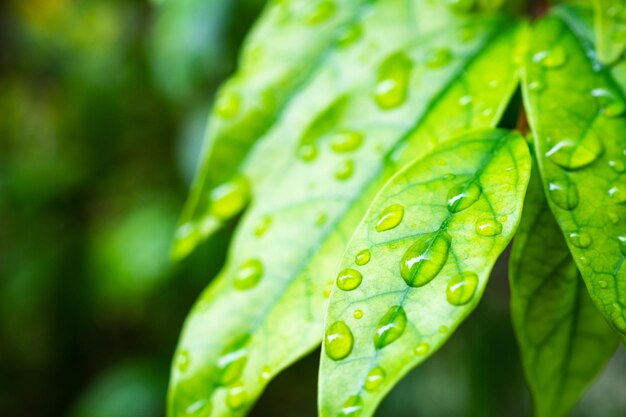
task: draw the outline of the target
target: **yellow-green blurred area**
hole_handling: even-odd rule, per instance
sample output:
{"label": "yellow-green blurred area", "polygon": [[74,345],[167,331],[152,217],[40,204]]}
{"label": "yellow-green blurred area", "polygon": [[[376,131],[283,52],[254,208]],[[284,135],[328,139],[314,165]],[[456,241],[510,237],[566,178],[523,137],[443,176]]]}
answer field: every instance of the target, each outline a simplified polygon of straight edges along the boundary
{"label": "yellow-green blurred area", "polygon": [[[171,238],[199,155],[209,107],[217,85],[234,70],[241,41],[263,5],[263,0],[6,0],[0,3],[0,417],[163,417],[170,362],[183,321],[197,295],[215,275],[222,264],[231,230],[221,232],[180,265],[171,264],[168,255]],[[501,267],[478,311],[439,354],[413,373],[397,387],[381,407],[380,416],[529,416],[530,410],[509,319],[505,273]],[[318,352],[313,354],[275,380],[251,415],[255,416],[302,417],[315,415]],[[577,416],[615,417],[626,410],[621,369],[626,366],[623,352],[578,409]]]}

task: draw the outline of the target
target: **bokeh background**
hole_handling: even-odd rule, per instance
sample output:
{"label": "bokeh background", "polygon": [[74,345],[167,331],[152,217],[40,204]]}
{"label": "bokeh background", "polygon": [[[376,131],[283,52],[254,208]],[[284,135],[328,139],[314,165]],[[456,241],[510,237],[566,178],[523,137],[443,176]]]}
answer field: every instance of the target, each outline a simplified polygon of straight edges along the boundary
{"label": "bokeh background", "polygon": [[[169,245],[180,210],[193,175],[215,89],[236,67],[237,51],[265,0],[6,0],[0,3],[0,417],[163,417],[170,361],[184,317],[201,289],[209,283],[223,261],[232,230],[225,229],[177,266],[169,262]],[[401,383],[383,404],[378,415],[393,417],[514,417],[531,416],[531,401],[524,384],[508,313],[508,290],[503,259],[478,310],[440,352]],[[252,416],[303,417],[316,415],[317,351],[277,378],[252,412]],[[579,417],[618,417],[626,415],[626,355],[622,348],[596,386],[588,393],[574,414]]]}

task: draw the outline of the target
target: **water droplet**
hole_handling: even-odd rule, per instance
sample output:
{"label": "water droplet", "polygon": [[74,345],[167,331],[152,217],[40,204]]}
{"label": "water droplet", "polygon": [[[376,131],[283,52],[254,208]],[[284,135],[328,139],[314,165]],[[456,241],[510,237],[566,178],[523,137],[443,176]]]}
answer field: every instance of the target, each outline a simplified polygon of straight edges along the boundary
{"label": "water droplet", "polygon": [[533,57],[533,61],[540,64],[545,68],[550,69],[556,69],[562,67],[566,63],[567,59],[567,55],[565,51],[562,47],[557,45],[551,49],[538,52]]}
{"label": "water droplet", "polygon": [[598,282],[598,286],[602,289],[606,289],[608,286],[608,282],[605,280],[599,280]]}
{"label": "water droplet", "polygon": [[352,333],[344,321],[337,321],[328,327],[325,336],[325,352],[330,359],[337,361],[343,359],[349,355],[352,350],[354,340]]}
{"label": "water droplet", "polygon": [[548,187],[548,191],[551,199],[555,205],[564,210],[573,210],[578,206],[579,200],[579,196],[577,188],[575,184],[567,180],[556,180],[558,181],[549,182]]}
{"label": "water droplet", "polygon": [[580,264],[585,265],[583,266],[588,266],[590,264],[590,260],[586,257],[585,256],[581,256],[579,259]]}
{"label": "water droplet", "polygon": [[574,232],[569,234],[569,238],[571,243],[575,246],[582,249],[588,248],[592,243],[592,238],[588,233],[584,232]]}
{"label": "water droplet", "polygon": [[186,407],[185,414],[190,417],[209,417],[212,412],[212,407],[209,401],[205,400],[199,400]]}
{"label": "water droplet", "polygon": [[626,256],[626,236],[618,236],[617,238],[619,245],[620,250],[623,255]]}
{"label": "water droplet", "polygon": [[355,289],[361,284],[362,280],[362,274],[358,271],[350,268],[344,270],[340,272],[336,280],[338,288],[345,291],[350,291]]}
{"label": "water droplet", "polygon": [[369,263],[371,259],[371,253],[368,249],[364,249],[357,254],[355,258],[355,263],[360,266],[365,265]]}
{"label": "water droplet", "polygon": [[542,82],[538,81],[533,81],[528,84],[528,87],[530,91],[540,92],[544,90],[545,89],[545,85]]}
{"label": "water droplet", "polygon": [[374,338],[374,344],[377,349],[381,349],[397,340],[402,335],[405,330],[407,322],[407,318],[405,310],[400,306],[392,306],[380,320],[378,324]]}
{"label": "water droplet", "polygon": [[352,160],[348,159],[340,162],[335,172],[335,178],[341,181],[344,181],[348,179],[353,175],[354,169],[354,164]]}
{"label": "water droplet", "polygon": [[566,139],[558,142],[546,153],[546,157],[556,164],[565,169],[570,170],[580,169],[594,162],[602,155],[604,148],[602,144],[596,135],[590,133],[581,140],[577,140]]}
{"label": "water droplet", "polygon": [[298,155],[302,160],[306,162],[310,162],[314,161],[317,157],[318,152],[316,147],[313,145],[304,145],[298,148]]}
{"label": "water droplet", "polygon": [[607,214],[611,223],[615,224],[619,223],[620,219],[619,215],[616,213],[612,211],[608,211]]}
{"label": "water droplet", "polygon": [[463,272],[453,277],[449,282],[446,293],[447,299],[450,304],[457,306],[465,305],[474,297],[479,281],[478,276],[472,272]]}
{"label": "water droplet", "polygon": [[448,327],[444,325],[445,326],[440,326],[439,331],[439,333],[444,334],[448,332],[449,330],[449,328]]}
{"label": "water droplet", "polygon": [[482,192],[481,188],[476,181],[469,181],[469,182],[452,187],[449,191],[447,197],[447,205],[450,212],[456,213],[466,209],[475,203],[479,199]]}
{"label": "water droplet", "polygon": [[388,207],[382,211],[376,224],[375,229],[379,232],[387,231],[396,227],[401,223],[404,216],[404,206],[399,204],[395,204]]}
{"label": "water droplet", "polygon": [[249,183],[244,177],[238,177],[237,179],[223,184],[217,187],[212,191],[210,196],[211,206],[211,213],[216,217],[222,219],[227,219],[240,212],[247,203],[249,198]]}
{"label": "water droplet", "polygon": [[251,337],[247,336],[243,336],[236,340],[224,350],[221,356],[217,360],[217,365],[219,372],[219,381],[221,385],[229,385],[233,383],[241,377],[247,361],[248,356],[247,346]]}
{"label": "water droplet", "polygon": [[435,48],[428,51],[426,55],[426,66],[431,69],[443,68],[451,62],[453,56],[450,50],[446,48]]}
{"label": "water droplet", "polygon": [[328,0],[319,1],[312,11],[307,17],[307,23],[313,25],[319,24],[326,21],[334,15],[336,10],[336,6],[334,1]]}
{"label": "water droplet", "polygon": [[344,404],[341,411],[340,417],[358,417],[362,414],[362,410],[363,406],[362,400],[358,394],[349,398]]}
{"label": "water droplet", "polygon": [[601,88],[592,90],[592,95],[598,102],[602,114],[607,117],[618,117],[622,115],[626,112],[626,103],[615,93],[609,90]]}
{"label": "water droplet", "polygon": [[499,235],[502,231],[502,224],[497,220],[493,218],[484,218],[480,219],[476,222],[475,229],[477,234],[482,236],[489,237]]}
{"label": "water droplet", "polygon": [[618,186],[612,186],[608,191],[609,196],[611,197],[616,204],[622,204],[626,203],[626,191]]}
{"label": "water droplet", "polygon": [[215,112],[221,117],[225,119],[229,119],[235,117],[239,113],[240,105],[240,99],[238,95],[229,91],[220,93],[215,105]]}
{"label": "water droplet", "polygon": [[363,311],[358,309],[354,311],[353,316],[355,319],[360,320],[363,316]]}
{"label": "water droplet", "polygon": [[342,34],[338,40],[339,47],[346,48],[350,46],[363,37],[363,30],[361,26],[357,24],[355,24]]}
{"label": "water droplet", "polygon": [[267,232],[270,227],[272,223],[272,216],[268,215],[262,218],[258,223],[254,230],[254,235],[257,237],[262,237]]}
{"label": "water droplet", "polygon": [[610,160],[608,163],[611,168],[617,173],[622,173],[626,172],[626,164],[621,160]]}
{"label": "water droplet", "polygon": [[316,227],[320,227],[326,224],[328,220],[328,215],[324,213],[321,213],[317,218],[315,222]]}
{"label": "water droplet", "polygon": [[428,353],[430,349],[430,346],[426,343],[419,343],[415,349],[415,353],[418,355],[424,355]]}
{"label": "water droplet", "polygon": [[226,402],[229,408],[234,409],[238,409],[242,407],[246,404],[247,399],[247,395],[243,383],[239,383],[229,388],[226,397]]}
{"label": "water droplet", "polygon": [[236,274],[234,280],[234,284],[235,288],[242,290],[246,290],[255,287],[259,282],[263,275],[263,265],[261,261],[257,259],[252,259],[243,263]]}
{"label": "water droplet", "polygon": [[364,386],[366,390],[372,392],[377,390],[381,386],[384,381],[386,375],[383,369],[379,367],[373,367],[366,376],[366,380]]}
{"label": "water droplet", "polygon": [[358,132],[350,131],[342,131],[337,134],[332,138],[331,143],[331,147],[335,152],[342,153],[351,152],[359,148],[363,141],[363,134]]}
{"label": "water droplet", "polygon": [[262,381],[266,382],[270,380],[272,376],[272,371],[270,367],[268,366],[264,366],[261,371],[261,373],[260,377]]}
{"label": "water droplet", "polygon": [[410,78],[413,67],[413,63],[409,57],[403,53],[395,53],[387,58],[381,65],[378,72],[378,77],[375,94],[375,99],[379,107],[385,110],[393,109],[403,104],[406,100],[408,95]]}
{"label": "water droplet", "polygon": [[176,363],[178,370],[183,373],[187,371],[189,367],[191,361],[189,351],[186,349],[182,349],[177,356]]}
{"label": "water droplet", "polygon": [[472,102],[473,100],[471,96],[462,96],[459,100],[459,104],[462,106],[469,106]]}
{"label": "water droplet", "polygon": [[412,287],[419,287],[425,285],[434,279],[439,273],[447,261],[451,242],[451,236],[446,232],[437,232],[420,237],[404,254],[400,262],[400,274],[407,284]]}

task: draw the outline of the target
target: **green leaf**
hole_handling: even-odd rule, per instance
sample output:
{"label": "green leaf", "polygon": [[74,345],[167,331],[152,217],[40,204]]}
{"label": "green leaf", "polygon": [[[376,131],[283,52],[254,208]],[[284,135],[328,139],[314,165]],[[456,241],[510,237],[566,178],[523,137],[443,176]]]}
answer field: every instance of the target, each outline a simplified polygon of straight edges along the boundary
{"label": "green leaf", "polygon": [[537,24],[525,67],[524,94],[530,122],[536,137],[535,146],[539,167],[550,206],[565,236],[570,250],[596,305],[622,337],[626,337],[626,271],[624,262],[626,250],[626,214],[623,207],[626,202],[626,160],[623,152],[626,147],[626,126],[624,93],[608,71],[592,58],[591,43],[579,40],[572,30],[560,18],[548,17]]}
{"label": "green leaf", "polygon": [[226,221],[240,212],[249,201],[250,182],[240,173],[241,165],[256,142],[271,126],[293,93],[308,77],[319,63],[323,61],[326,51],[340,28],[358,15],[359,7],[367,0],[324,0],[313,2],[306,0],[287,2],[278,0],[270,2],[246,43],[241,56],[241,65],[236,75],[221,88],[212,111],[199,169],[180,220],[171,255],[176,259],[183,258]]}
{"label": "green leaf", "polygon": [[561,417],[566,416],[585,390],[605,365],[617,348],[618,339],[592,302],[560,230],[546,201],[539,176],[533,173],[527,192],[521,224],[515,237],[510,263],[511,311],[514,327],[520,346],[526,377],[533,395],[537,417]]}
{"label": "green leaf", "polygon": [[198,301],[186,323],[172,373],[169,408],[169,416],[183,416],[189,409],[200,416],[212,407],[214,416],[240,416],[250,408],[271,377],[321,343],[324,308],[343,249],[377,191],[402,163],[436,146],[453,132],[496,125],[518,81],[514,55],[522,26],[504,17],[482,17],[465,20],[429,34],[404,36],[413,31],[413,4],[402,0],[389,0],[373,4],[359,24],[362,32],[358,42],[337,49],[328,58],[324,67],[294,100],[274,127],[254,149],[246,165],[247,176],[254,178],[253,171],[265,165],[267,178],[255,187],[254,198],[236,232],[225,269]]}
{"label": "green leaf", "polygon": [[[442,345],[479,302],[494,264],[511,239],[517,227],[531,167],[527,144],[519,134],[500,130],[490,130],[465,134],[401,171],[389,181],[377,196],[348,246],[329,302],[320,371],[320,416],[372,416],[377,405],[398,380]],[[363,253],[367,253],[368,262],[362,261]]]}
{"label": "green leaf", "polygon": [[622,0],[593,0],[595,12],[595,31],[597,50],[599,60],[606,64],[611,64],[620,58],[626,48],[626,1]]}

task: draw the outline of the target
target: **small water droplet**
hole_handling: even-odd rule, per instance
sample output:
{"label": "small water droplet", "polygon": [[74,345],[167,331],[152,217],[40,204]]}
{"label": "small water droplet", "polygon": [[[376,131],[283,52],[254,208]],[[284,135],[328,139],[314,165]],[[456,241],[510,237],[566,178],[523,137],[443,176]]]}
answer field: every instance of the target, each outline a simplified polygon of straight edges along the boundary
{"label": "small water droplet", "polygon": [[608,163],[611,168],[617,173],[622,173],[626,172],[626,165],[624,161],[617,159],[619,160],[610,160]]}
{"label": "small water droplet", "polygon": [[309,14],[306,19],[307,23],[311,25],[321,24],[329,19],[335,14],[336,8],[335,2],[330,0],[324,0],[318,2],[314,7],[314,8]]}
{"label": "small water droplet", "polygon": [[562,47],[558,45],[550,49],[538,52],[533,56],[533,61],[540,64],[545,68],[550,69],[556,69],[562,67],[566,63],[567,59],[567,55],[565,51]]}
{"label": "small water droplet", "polygon": [[447,48],[435,48],[429,50],[426,54],[426,66],[431,69],[437,69],[442,68],[448,65],[451,61],[453,57],[452,52]]}
{"label": "small water droplet", "polygon": [[338,153],[344,153],[351,152],[359,148],[363,141],[363,134],[353,131],[343,131],[333,136],[331,142],[331,146],[332,150]]}
{"label": "small water droplet", "polygon": [[594,162],[602,155],[604,148],[601,142],[595,134],[589,133],[581,140],[576,140],[568,139],[562,140],[555,144],[550,150],[546,152],[546,156],[553,162],[564,169],[571,170],[579,169],[587,166]]}
{"label": "small water droplet", "polygon": [[466,209],[473,205],[480,197],[482,190],[478,183],[475,181],[469,181],[469,182],[452,187],[449,191],[447,197],[447,202],[448,210],[453,213],[456,213]]}
{"label": "small water droplet", "polygon": [[381,349],[397,340],[404,332],[406,327],[407,321],[406,313],[402,306],[392,306],[380,320],[378,324],[374,338],[374,344],[377,349]]}
{"label": "small water droplet", "polygon": [[364,314],[362,310],[357,309],[357,310],[354,311],[353,316],[355,319],[360,320],[363,316]]}
{"label": "small water droplet", "polygon": [[375,229],[379,232],[387,231],[396,227],[401,223],[404,216],[404,206],[399,204],[395,204],[388,207],[382,211],[376,224]]}
{"label": "small water droplet", "polygon": [[249,183],[244,177],[238,177],[237,179],[223,184],[215,188],[210,194],[211,214],[220,219],[227,219],[240,212],[247,203],[249,198]]}
{"label": "small water droplet", "polygon": [[586,257],[585,256],[581,256],[579,259],[580,264],[585,265],[583,266],[588,266],[590,264],[590,260]]}
{"label": "small water droplet", "polygon": [[336,169],[335,174],[335,178],[341,181],[347,180],[353,175],[354,171],[354,162],[349,159],[341,161]]}
{"label": "small water droplet", "polygon": [[600,111],[604,116],[612,118],[622,116],[626,111],[626,103],[615,93],[609,90],[602,88],[599,88],[592,90],[592,96],[597,100],[600,107]]}
{"label": "small water droplet", "polygon": [[234,284],[235,288],[242,290],[246,290],[254,287],[258,284],[261,279],[263,275],[263,266],[262,262],[258,259],[252,259],[243,263],[236,274],[234,280]]}
{"label": "small water droplet", "polygon": [[378,72],[378,77],[375,94],[375,99],[379,107],[385,110],[393,109],[403,104],[407,99],[409,88],[409,83],[413,67],[413,63],[409,57],[403,53],[395,53],[387,58],[381,65]]}
{"label": "small water droplet", "polygon": [[604,289],[608,288],[608,282],[605,280],[599,280],[598,282],[598,286],[602,289]]}
{"label": "small water droplet", "polygon": [[344,270],[340,272],[336,280],[338,288],[345,291],[350,291],[355,289],[361,284],[362,280],[362,274],[358,271],[350,268]]}
{"label": "small water droplet", "polygon": [[477,234],[482,236],[489,237],[499,235],[502,231],[502,224],[497,220],[493,218],[482,218],[477,221],[475,225],[475,229]]}
{"label": "small water droplet", "polygon": [[176,363],[178,370],[183,373],[187,371],[189,367],[191,360],[189,352],[187,349],[182,349],[177,356]]}
{"label": "small water droplet", "polygon": [[248,357],[248,353],[247,346],[251,336],[244,336],[237,339],[225,349],[217,360],[217,366],[219,370],[219,381],[221,385],[230,385],[240,378],[245,367]]}
{"label": "small water droplet", "polygon": [[354,340],[352,333],[344,321],[337,321],[328,327],[325,336],[325,351],[328,357],[336,361],[346,358],[352,351]]}
{"label": "small water droplet", "polygon": [[618,236],[617,238],[619,245],[620,250],[623,255],[626,256],[626,236]]}
{"label": "small water droplet", "polygon": [[626,203],[626,191],[625,189],[618,186],[612,186],[608,191],[608,193],[612,200],[617,204],[622,204]]}
{"label": "small water droplet", "polygon": [[361,397],[357,395],[351,397],[346,401],[342,407],[340,417],[359,417],[362,413],[363,405]]}
{"label": "small water droplet", "polygon": [[191,417],[209,417],[212,412],[212,407],[209,401],[205,400],[199,400],[186,407],[185,412],[186,416]]}
{"label": "small water droplet", "polygon": [[229,408],[234,409],[238,409],[242,407],[246,404],[247,399],[247,395],[243,383],[239,383],[230,387],[227,392],[226,398],[226,402]]}
{"label": "small water droplet", "polygon": [[338,40],[338,44],[340,48],[347,48],[352,45],[357,41],[362,38],[363,34],[363,30],[361,26],[357,24],[353,25],[347,30],[342,34]]}
{"label": "small water droplet", "polygon": [[386,375],[383,369],[379,367],[373,367],[366,376],[366,380],[364,386],[366,390],[372,392],[377,390],[383,383]]}
{"label": "small water droplet", "polygon": [[463,272],[453,277],[450,281],[447,288],[446,294],[448,302],[453,305],[458,306],[464,305],[471,301],[475,294],[479,281],[478,276],[472,272]]}
{"label": "small water droplet", "polygon": [[444,325],[445,326],[440,326],[439,331],[439,333],[444,334],[448,332],[449,330],[449,328],[448,327]]}
{"label": "small water droplet", "polygon": [[270,215],[266,215],[268,216],[263,216],[259,222],[258,223],[254,230],[254,235],[257,237],[262,237],[268,230],[272,224],[272,216]]}
{"label": "small water droplet", "polygon": [[230,119],[235,117],[239,112],[241,102],[239,97],[237,94],[230,92],[224,92],[220,93],[215,105],[215,112],[221,117],[225,119]]}
{"label": "small water droplet", "polygon": [[415,353],[418,355],[424,355],[428,353],[430,349],[430,346],[426,343],[421,343],[417,345],[415,349]]}
{"label": "small water droplet", "polygon": [[619,215],[616,213],[612,211],[608,211],[607,214],[611,223],[615,224],[619,223],[620,219]]}
{"label": "small water droplet", "polygon": [[469,106],[473,101],[472,97],[470,96],[462,96],[459,100],[459,104],[462,106]]}
{"label": "small water droplet", "polygon": [[569,238],[571,243],[575,246],[582,249],[588,248],[592,243],[592,238],[588,233],[584,232],[574,232],[569,234]]}
{"label": "small water droplet", "polygon": [[306,162],[310,162],[314,161],[317,157],[318,152],[316,147],[313,145],[303,145],[298,148],[298,155],[302,160]]}
{"label": "small water droplet", "polygon": [[266,382],[270,380],[272,376],[272,371],[270,367],[268,366],[264,366],[261,371],[261,373],[260,377],[262,381]]}
{"label": "small water droplet", "polygon": [[548,183],[548,191],[551,199],[555,205],[564,210],[573,210],[578,206],[579,200],[579,194],[576,185],[568,180],[557,180]]}
{"label": "small water droplet", "polygon": [[367,249],[363,249],[365,250],[361,250],[356,256],[355,259],[355,263],[360,266],[365,265],[369,263],[371,259],[371,252]]}
{"label": "small water droplet", "polygon": [[405,253],[400,260],[400,274],[407,284],[412,287],[419,287],[425,285],[434,279],[439,273],[447,261],[451,242],[451,236],[446,232],[437,232],[420,237]]}
{"label": "small water droplet", "polygon": [[530,91],[539,92],[543,91],[545,89],[545,85],[542,82],[538,81],[533,81],[528,84],[528,87]]}

